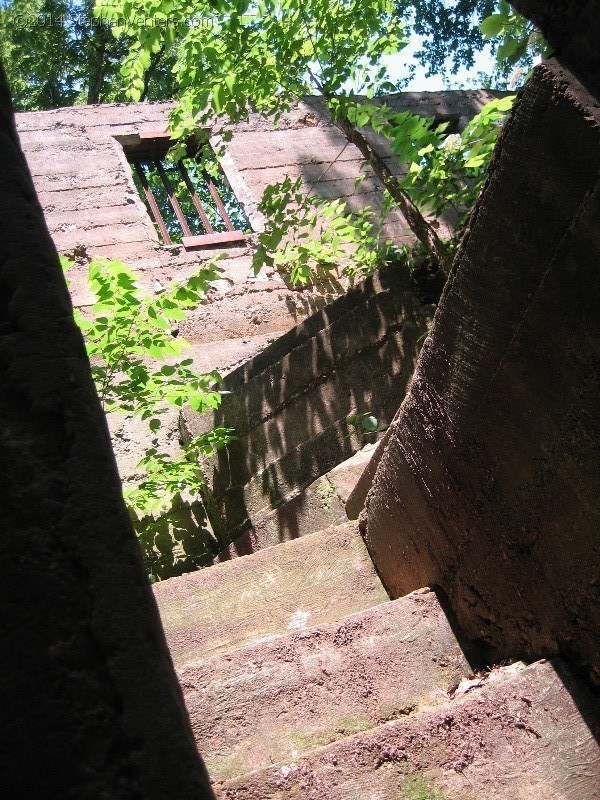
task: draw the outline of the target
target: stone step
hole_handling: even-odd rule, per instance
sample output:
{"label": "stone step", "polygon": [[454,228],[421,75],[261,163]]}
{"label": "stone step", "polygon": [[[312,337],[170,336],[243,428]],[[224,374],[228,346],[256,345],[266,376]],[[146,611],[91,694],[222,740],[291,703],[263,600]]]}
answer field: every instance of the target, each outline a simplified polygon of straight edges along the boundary
{"label": "stone step", "polygon": [[[264,416],[245,430],[227,415],[227,407],[219,408],[215,414],[216,423],[237,429],[238,443],[249,449],[240,451],[242,462],[228,465],[238,468],[228,473],[219,460],[219,481],[215,488],[215,494],[228,486],[243,484],[256,472],[281,457],[282,453],[312,439],[334,424],[342,422],[352,415],[369,411],[386,424],[390,423],[404,395],[412,373],[418,350],[409,340],[414,331],[416,339],[421,330],[415,326],[408,335],[408,323],[390,323],[381,338],[368,341],[342,365],[332,365],[329,371],[303,383],[301,391],[282,405],[269,399],[274,392],[264,385],[256,389],[260,401],[264,406]],[[347,437],[353,429],[345,425],[342,437]],[[341,459],[346,457],[347,447],[339,447]],[[309,362],[307,372],[312,373]],[[353,445],[352,452],[360,448]]]}
{"label": "stone step", "polygon": [[252,772],[215,787],[219,800],[417,800],[597,800],[600,796],[599,702],[557,661],[499,668],[479,680],[464,681],[453,699],[441,705],[425,709],[322,748],[307,755]]}
{"label": "stone step", "polygon": [[155,584],[154,591],[172,658],[177,669],[207,657],[232,651],[250,642],[315,625],[331,622],[386,601],[388,597],[377,577],[355,522],[321,531],[264,551]]}
{"label": "stone step", "polygon": [[343,293],[325,306],[308,317],[264,348],[257,354],[228,374],[226,378],[228,390],[232,391],[243,387],[259,375],[270,369],[296,349],[350,313],[373,295],[392,290],[398,282],[404,283],[405,277],[399,269],[381,270]]}
{"label": "stone step", "polygon": [[[215,558],[217,562],[248,555],[262,549],[312,533],[326,527],[347,522],[347,512],[345,506],[357,482],[364,471],[376,449],[376,445],[372,443],[366,446],[302,490],[296,496],[274,509],[268,508],[253,513],[253,526],[238,536]],[[246,514],[242,522],[241,529],[250,522]],[[235,529],[230,529],[230,534],[235,534]]]}
{"label": "stone step", "polygon": [[330,526],[338,525],[347,522],[347,517],[343,503],[334,486],[325,474],[290,500],[273,509],[267,506],[252,515],[252,521],[245,515],[240,525],[228,528],[228,535],[233,541],[217,555],[214,563],[249,555],[263,549],[292,540]]}
{"label": "stone step", "polygon": [[275,763],[294,761],[311,750],[375,726],[427,704],[441,702],[470,670],[433,591],[424,590],[331,623],[254,644],[228,654],[212,658],[180,670],[179,677],[197,744],[213,781],[222,781]]}
{"label": "stone step", "polygon": [[[282,454],[261,467],[259,453],[255,452],[251,457],[255,461],[254,473],[246,483],[235,483],[213,495],[215,506],[232,541],[271,511],[292,500],[317,479],[329,472],[337,465],[351,457],[361,446],[361,440],[355,435],[348,436],[349,427],[343,420],[328,427],[295,447],[282,447]],[[247,440],[243,442],[233,442],[227,455],[223,455],[223,471],[214,473],[213,488],[219,488],[223,479],[227,484],[234,469],[227,461],[243,460],[246,447],[250,448],[252,443]],[[264,449],[264,444],[257,440],[256,445]]]}
{"label": "stone step", "polygon": [[[309,482],[316,477],[310,455],[310,444],[328,437],[329,469],[349,457],[361,447],[363,442],[346,420],[357,413],[371,412],[382,425],[389,425],[403,398],[415,363],[417,348],[407,357],[406,351],[411,349],[406,340],[406,329],[390,325],[382,340],[358,353],[341,368],[304,385],[304,391],[283,405],[271,404],[272,389],[262,385],[257,393],[264,408],[264,419],[258,421],[248,430],[240,429],[235,420],[228,417],[225,402],[213,415],[205,413],[202,425],[207,429],[219,424],[235,428],[237,438],[225,449],[205,461],[205,473],[211,477],[212,491],[217,498],[233,487],[242,487],[254,481],[260,485],[262,474],[275,470],[283,457],[288,465],[280,471],[284,477],[284,489],[291,489],[300,481]],[[190,426],[188,410],[183,412],[182,433],[184,439],[202,432],[199,425]]]}

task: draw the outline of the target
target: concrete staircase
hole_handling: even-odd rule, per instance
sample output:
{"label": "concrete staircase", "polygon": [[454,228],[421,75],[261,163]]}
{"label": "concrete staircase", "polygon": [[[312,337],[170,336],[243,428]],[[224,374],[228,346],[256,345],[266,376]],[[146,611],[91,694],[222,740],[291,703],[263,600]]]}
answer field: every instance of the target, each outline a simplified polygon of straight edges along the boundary
{"label": "concrete staircase", "polygon": [[225,561],[236,557],[249,555],[258,551],[317,531],[323,528],[344,523],[348,518],[346,504],[355,486],[363,474],[377,448],[377,443],[368,443],[354,454],[319,477],[284,503],[273,509],[268,509],[258,516],[254,524],[229,544],[216,558],[215,562]]}
{"label": "concrete staircase", "polygon": [[596,740],[599,704],[559,661],[505,666],[473,674],[435,593],[427,588],[391,602],[374,570],[355,523],[346,523],[155,585],[155,594],[199,749],[205,760],[218,798],[230,800],[500,800],[592,800],[600,797],[600,757]]}
{"label": "concrete staircase", "polygon": [[[393,267],[371,276],[283,335],[250,360],[225,376],[222,387],[228,391],[216,412],[199,414],[186,407],[181,415],[181,434],[184,441],[219,425],[235,428],[237,439],[205,465],[213,502],[207,508],[211,521],[224,543],[233,542],[249,530],[261,537],[267,528],[277,532],[271,543],[298,536],[344,518],[342,497],[333,503],[336,489],[314,483],[378,436],[364,436],[346,423],[349,416],[371,412],[383,428],[390,423],[403,398],[434,308],[421,303],[406,271]],[[337,504],[342,517],[325,513],[304,525],[304,507],[329,511]],[[239,554],[251,552],[243,543]]]}

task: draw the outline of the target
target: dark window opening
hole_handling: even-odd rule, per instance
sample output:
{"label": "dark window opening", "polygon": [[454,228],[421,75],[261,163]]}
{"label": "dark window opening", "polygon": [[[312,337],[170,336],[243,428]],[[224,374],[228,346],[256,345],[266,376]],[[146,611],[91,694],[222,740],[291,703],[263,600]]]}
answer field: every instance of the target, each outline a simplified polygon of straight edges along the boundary
{"label": "dark window opening", "polygon": [[461,117],[457,115],[435,115],[433,127],[434,130],[443,124],[447,126],[444,131],[444,135],[460,134],[464,126],[461,123]]}
{"label": "dark window opening", "polygon": [[144,202],[162,242],[167,245],[182,244],[185,249],[245,241],[245,234],[252,232],[241,206],[208,145],[201,148],[194,142],[188,144],[187,152],[192,154],[176,162],[168,159],[168,153],[173,144],[167,133],[139,133],[135,143],[125,144],[125,152],[131,165],[135,184],[141,197]]}

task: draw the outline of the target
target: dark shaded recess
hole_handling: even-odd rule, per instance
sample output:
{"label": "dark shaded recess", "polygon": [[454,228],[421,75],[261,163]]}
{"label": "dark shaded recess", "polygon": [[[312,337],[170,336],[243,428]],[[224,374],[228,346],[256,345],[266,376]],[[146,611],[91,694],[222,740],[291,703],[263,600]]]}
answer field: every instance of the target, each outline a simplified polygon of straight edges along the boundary
{"label": "dark shaded recess", "polygon": [[5,76],[0,67],[0,469],[3,497],[0,507],[0,559],[3,569],[0,591],[3,657],[0,687],[1,735],[0,783],[4,797],[57,800],[212,798],[203,764],[197,755],[155,606],[123,501],[105,420],[97,400],[82,339],[74,323],[68,292],[17,138]]}
{"label": "dark shaded recess", "polygon": [[494,663],[494,652],[490,649],[488,644],[485,640],[477,639],[472,639],[466,636],[459,619],[454,612],[451,602],[443,588],[434,585],[430,587],[434,593],[445,615],[453,633],[460,645],[463,653],[473,673],[485,670],[489,665]]}
{"label": "dark shaded recess", "polygon": [[446,277],[440,269],[428,262],[416,265],[411,274],[414,290],[417,295],[423,304],[437,304],[441,297],[446,281]]}
{"label": "dark shaded recess", "polygon": [[433,584],[445,592],[465,641],[475,644],[488,660],[533,659],[560,653],[597,682],[600,675],[600,554],[599,467],[600,433],[598,402],[600,351],[598,312],[600,297],[600,107],[582,85],[555,60],[537,68],[518,100],[497,147],[486,186],[474,212],[437,312],[432,332],[425,343],[408,394],[395,421],[368,499],[364,536],[379,573],[393,597]]}
{"label": "dark shaded recess", "polygon": [[590,688],[584,681],[580,680],[580,676],[575,672],[562,660],[557,658],[552,661],[553,668],[571,697],[595,741],[600,745],[600,690],[598,686]]}

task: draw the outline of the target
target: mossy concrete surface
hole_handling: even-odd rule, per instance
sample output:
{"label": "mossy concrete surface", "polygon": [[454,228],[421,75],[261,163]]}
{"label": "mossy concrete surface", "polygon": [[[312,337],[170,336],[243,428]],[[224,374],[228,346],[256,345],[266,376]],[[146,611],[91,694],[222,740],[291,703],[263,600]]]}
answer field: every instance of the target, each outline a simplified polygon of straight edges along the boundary
{"label": "mossy concrete surface", "polygon": [[368,729],[409,712],[424,703],[437,703],[447,698],[447,694],[470,670],[433,591],[425,590],[330,623],[253,644],[229,654],[208,659],[179,671],[179,675],[198,747],[206,759],[212,780],[222,780],[275,763],[295,760],[308,751]]}
{"label": "mossy concrete surface", "polygon": [[582,688],[558,661],[499,668],[478,681],[466,681],[449,702],[430,707],[317,750],[308,755],[253,772],[217,787],[217,796],[222,800],[390,800],[538,800],[597,800],[600,796],[600,760],[597,748],[599,700]]}
{"label": "mossy concrete surface", "polygon": [[271,549],[156,584],[154,590],[173,660],[177,669],[209,656],[231,651],[249,642],[332,621],[386,601],[388,597],[375,572],[354,522],[312,534]]}

